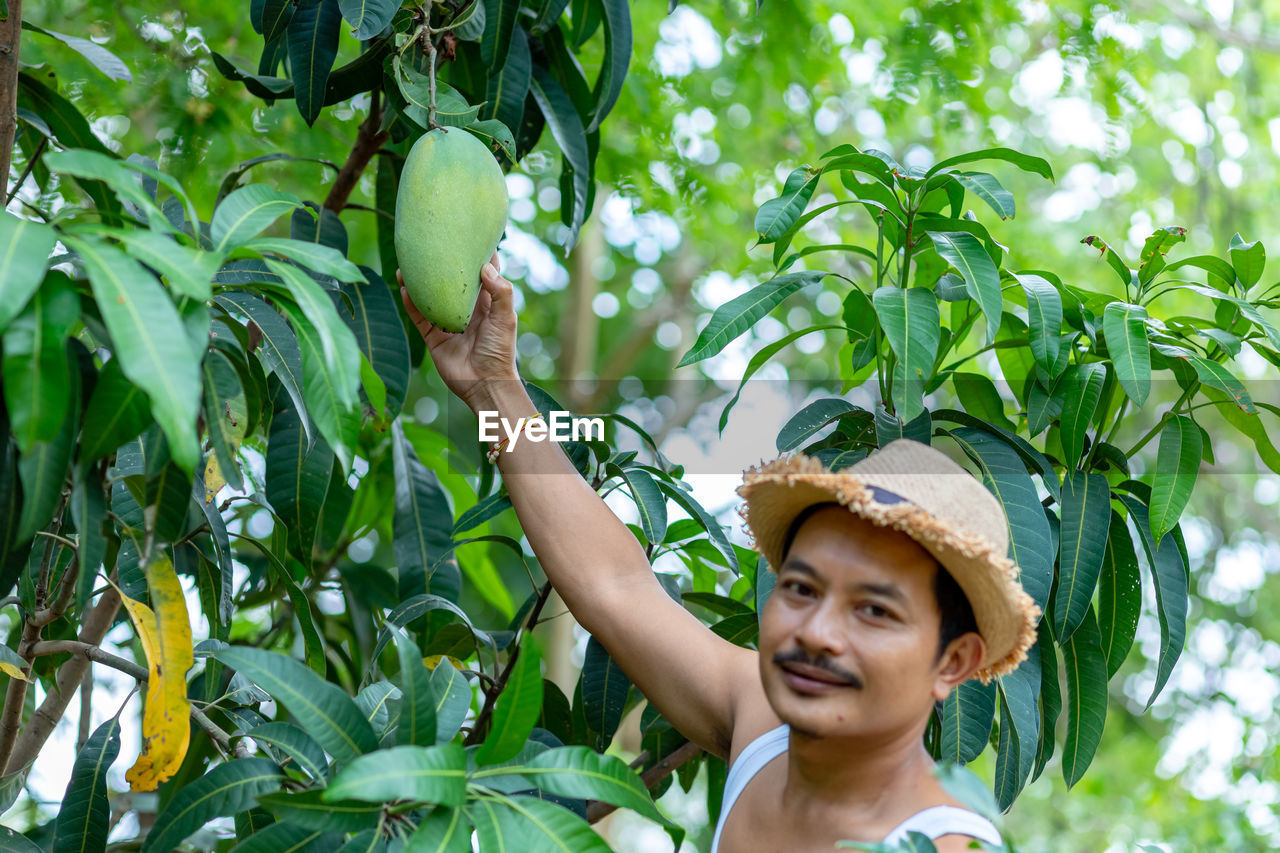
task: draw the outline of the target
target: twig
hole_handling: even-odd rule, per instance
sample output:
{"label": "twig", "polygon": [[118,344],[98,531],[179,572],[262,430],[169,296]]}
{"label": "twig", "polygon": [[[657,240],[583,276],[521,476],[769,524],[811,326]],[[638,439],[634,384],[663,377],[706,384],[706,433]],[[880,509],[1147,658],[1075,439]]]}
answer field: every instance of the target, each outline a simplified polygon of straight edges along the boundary
{"label": "twig", "polygon": [[[476,743],[486,732],[489,721],[492,716],[497,697],[502,693],[519,657],[521,646],[517,646],[514,652],[510,655],[506,666],[493,686],[485,691],[486,701],[476,721],[471,733],[466,740],[467,746]],[[538,598],[526,621],[525,633],[531,630],[535,627],[552,590],[550,581],[543,585]]]}
{"label": "twig", "polygon": [[93,644],[71,640],[59,640],[55,641],[42,641],[35,644],[31,651],[33,657],[54,654],[69,654],[73,656],[81,656],[90,661],[103,664],[126,674],[138,681],[145,682],[148,678],[148,670],[134,662],[112,654]]}
{"label": "twig", "polygon": [[36,536],[43,536],[49,538],[70,548],[73,550],[77,550],[77,544],[68,538],[53,532],[40,530],[36,532]]}
{"label": "twig", "polygon": [[355,144],[337,175],[324,203],[324,208],[339,214],[348,204],[348,200],[356,185],[372,158],[390,137],[389,131],[378,131],[382,121],[383,112],[380,100],[380,89],[374,89],[369,114],[365,121],[360,124]]}
{"label": "twig", "polygon": [[79,571],[79,556],[77,553],[66,568],[60,581],[57,597],[49,607],[38,611],[30,617],[30,622],[39,627],[47,626],[62,616],[66,611],[74,597]]}
{"label": "twig", "polygon": [[[641,779],[646,789],[652,788],[684,764],[702,754],[703,750],[690,740],[678,748],[641,774]],[[617,805],[600,801],[592,801],[587,804],[586,815],[588,823],[596,823],[617,809]]]}

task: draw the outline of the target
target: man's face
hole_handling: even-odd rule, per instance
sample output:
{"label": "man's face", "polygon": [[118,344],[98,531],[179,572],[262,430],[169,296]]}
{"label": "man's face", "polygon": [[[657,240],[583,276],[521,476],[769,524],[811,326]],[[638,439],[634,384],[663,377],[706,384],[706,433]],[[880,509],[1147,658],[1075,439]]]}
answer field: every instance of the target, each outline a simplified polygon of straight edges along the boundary
{"label": "man's face", "polygon": [[801,526],[778,572],[775,588],[763,611],[759,645],[761,673],[766,695],[778,716],[798,731],[822,737],[889,735],[922,728],[934,701],[944,699],[952,687],[969,676],[981,655],[981,641],[972,633],[957,641],[937,660],[940,616],[933,587],[937,565],[929,552],[905,534],[858,518],[840,506],[820,509]]}

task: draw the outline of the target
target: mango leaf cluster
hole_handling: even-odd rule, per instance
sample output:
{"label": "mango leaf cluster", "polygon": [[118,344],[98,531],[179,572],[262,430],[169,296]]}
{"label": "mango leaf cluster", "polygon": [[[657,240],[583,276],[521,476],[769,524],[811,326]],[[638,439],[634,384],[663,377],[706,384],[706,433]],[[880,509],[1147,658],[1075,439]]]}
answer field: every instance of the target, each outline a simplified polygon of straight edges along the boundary
{"label": "mango leaf cluster", "polygon": [[[212,54],[218,71],[268,103],[291,99],[310,126],[325,108],[366,92],[387,105],[379,124],[402,157],[413,138],[436,126],[465,128],[485,141],[508,169],[535,148],[547,128],[562,156],[561,217],[567,229],[566,251],[571,248],[595,198],[595,164],[600,142],[600,127],[620,96],[632,53],[631,15],[625,0],[523,2],[519,0],[452,0],[415,7],[393,2],[356,2],[352,0],[252,0],[249,19],[264,41],[256,73],[246,72],[221,53]],[[591,80],[577,57],[598,36],[601,60]],[[349,62],[335,67],[345,31],[360,43],[360,54]]]}
{"label": "mango leaf cluster", "polygon": [[[1264,417],[1280,416],[1280,407],[1253,397],[1233,364],[1245,347],[1280,366],[1280,330],[1268,314],[1280,307],[1280,284],[1264,285],[1265,248],[1236,234],[1224,256],[1173,257],[1186,229],[1166,226],[1151,234],[1133,264],[1097,235],[1081,240],[1099,258],[1098,281],[1083,287],[1044,269],[1009,269],[1009,254],[967,204],[972,202],[1003,219],[1015,215],[1015,200],[992,173],[970,170],[970,164],[994,160],[1052,180],[1048,162],[1010,149],[986,149],[940,160],[928,169],[906,168],[884,152],[842,145],[789,175],[779,196],[762,203],[754,220],[760,244],[772,245],[775,276],[716,309],[681,365],[713,357],[798,292],[813,293],[827,278],[840,280],[841,312],[765,346],[750,360],[738,390],[770,359],[803,335],[835,333],[844,394],[867,383],[877,403],[871,410],[838,396],[817,400],[799,412],[778,433],[777,449],[814,455],[835,469],[846,467],[890,440],[904,436],[957,451],[1001,503],[1009,521],[1010,557],[1020,567],[1022,584],[1043,612],[1038,641],[1018,670],[987,686],[968,681],[937,709],[927,740],[934,755],[964,764],[994,745],[997,801],[1006,809],[1058,749],[1057,722],[1066,711],[1061,770],[1069,787],[1082,778],[1101,740],[1111,680],[1132,651],[1145,583],[1154,594],[1160,641],[1147,708],[1160,696],[1185,645],[1191,568],[1179,521],[1202,467],[1214,465],[1212,412],[1247,437],[1270,470],[1280,472],[1280,459]],[[807,225],[826,213],[836,232],[857,232],[860,223],[838,219],[844,207],[869,215],[871,240],[796,245]],[[1140,415],[1156,423],[1125,449],[1114,442]],[[1137,451],[1158,438],[1158,453],[1142,478],[1131,467]],[[1003,386],[972,367],[973,359],[993,352]],[[834,199],[817,207],[810,203],[823,180],[833,183]],[[1191,294],[1199,302],[1193,314],[1177,307],[1175,294]],[[825,258],[837,272],[804,267]],[[738,398],[736,394],[720,415],[721,430]]]}

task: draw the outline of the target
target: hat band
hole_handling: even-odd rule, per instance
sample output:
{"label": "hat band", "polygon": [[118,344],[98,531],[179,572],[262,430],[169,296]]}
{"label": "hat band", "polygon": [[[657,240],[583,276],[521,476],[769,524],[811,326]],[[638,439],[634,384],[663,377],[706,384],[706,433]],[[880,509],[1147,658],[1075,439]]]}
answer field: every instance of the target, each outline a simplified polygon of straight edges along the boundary
{"label": "hat band", "polygon": [[871,491],[873,499],[878,503],[888,505],[906,502],[911,503],[908,499],[875,485],[863,484]]}

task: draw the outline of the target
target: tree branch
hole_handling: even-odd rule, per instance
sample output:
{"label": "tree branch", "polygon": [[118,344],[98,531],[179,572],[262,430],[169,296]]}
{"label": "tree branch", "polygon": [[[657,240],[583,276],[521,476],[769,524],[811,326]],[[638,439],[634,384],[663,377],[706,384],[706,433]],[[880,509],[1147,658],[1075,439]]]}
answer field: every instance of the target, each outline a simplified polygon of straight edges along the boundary
{"label": "tree branch", "polygon": [[7,188],[17,124],[16,115],[16,101],[18,85],[19,56],[22,10],[22,0],[8,0],[8,18],[0,23],[0,173]]}
{"label": "tree branch", "polygon": [[[641,774],[641,779],[646,789],[652,788],[685,763],[701,755],[704,751],[690,740],[678,748]],[[587,804],[586,815],[587,821],[594,824],[617,809],[615,805],[600,801],[592,801]]]}
{"label": "tree branch", "polygon": [[389,138],[389,132],[377,130],[381,124],[383,111],[380,102],[380,90],[374,89],[369,115],[359,127],[355,145],[338,173],[323,206],[335,213],[340,213],[347,204],[348,200],[358,181],[372,158]]}
{"label": "tree branch", "polygon": [[[4,723],[8,721],[9,703],[6,698],[5,720],[0,723],[0,766],[17,769],[25,766],[36,757],[59,721],[83,680],[84,673],[90,665],[89,657],[75,656],[62,665],[56,676],[54,688],[50,690],[30,721],[17,737],[10,752],[3,748],[3,739],[8,731]],[[85,614],[79,636],[81,642],[95,646],[99,644],[112,625],[122,602],[115,588],[111,587],[101,597],[96,605]],[[22,703],[18,702],[16,714],[20,720]]]}
{"label": "tree branch", "polygon": [[134,662],[107,652],[99,646],[73,640],[58,640],[37,642],[31,650],[33,657],[54,654],[69,654],[73,656],[82,656],[90,661],[103,664],[126,674],[138,681],[146,682],[148,678],[148,670]]}

